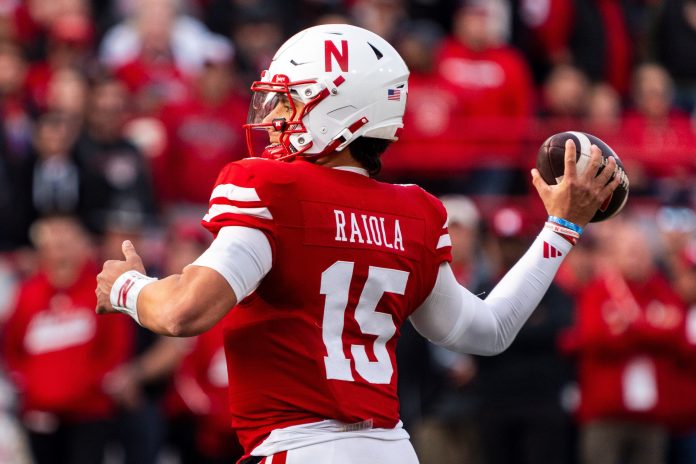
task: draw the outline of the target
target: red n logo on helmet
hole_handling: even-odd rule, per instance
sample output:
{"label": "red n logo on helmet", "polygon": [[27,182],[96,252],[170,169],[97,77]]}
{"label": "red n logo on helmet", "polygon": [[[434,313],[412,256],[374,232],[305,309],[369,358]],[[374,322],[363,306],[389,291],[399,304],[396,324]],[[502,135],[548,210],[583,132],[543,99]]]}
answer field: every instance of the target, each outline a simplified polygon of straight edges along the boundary
{"label": "red n logo on helmet", "polygon": [[346,40],[341,40],[341,49],[340,53],[334,42],[327,40],[325,42],[325,72],[331,72],[333,63],[332,57],[335,59],[342,72],[348,72],[348,44]]}

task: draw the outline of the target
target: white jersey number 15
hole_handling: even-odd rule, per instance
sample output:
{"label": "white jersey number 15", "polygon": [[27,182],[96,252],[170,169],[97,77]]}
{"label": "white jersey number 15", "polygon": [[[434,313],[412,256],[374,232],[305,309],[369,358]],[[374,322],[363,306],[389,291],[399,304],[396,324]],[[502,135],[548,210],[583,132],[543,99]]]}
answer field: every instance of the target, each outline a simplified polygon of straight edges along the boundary
{"label": "white jersey number 15", "polygon": [[[364,345],[354,344],[349,347],[358,374],[367,381],[374,384],[385,384],[390,383],[394,368],[385,344],[395,335],[396,327],[391,315],[376,311],[377,305],[384,293],[404,294],[409,274],[408,272],[385,268],[370,266],[367,278],[355,311],[355,318],[363,334],[377,336],[372,348],[377,361],[370,361]],[[323,319],[322,334],[327,353],[324,359],[328,379],[354,381],[351,369],[350,360],[345,356],[342,339],[346,310],[354,267],[354,262],[337,261],[322,273],[321,284],[321,294],[326,296]]]}

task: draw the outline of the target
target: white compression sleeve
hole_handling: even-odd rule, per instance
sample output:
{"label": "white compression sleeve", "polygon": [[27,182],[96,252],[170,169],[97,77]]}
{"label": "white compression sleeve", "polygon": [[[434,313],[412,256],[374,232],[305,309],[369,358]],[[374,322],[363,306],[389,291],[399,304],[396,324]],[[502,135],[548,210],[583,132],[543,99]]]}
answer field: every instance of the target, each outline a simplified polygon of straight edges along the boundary
{"label": "white compression sleeve", "polygon": [[257,229],[239,226],[228,226],[221,229],[216,238],[210,246],[192,265],[208,267],[220,273],[230,285],[238,301],[242,300],[256,289],[263,278],[270,271],[272,264],[272,250],[268,239],[264,233]]}
{"label": "white compression sleeve", "polygon": [[436,344],[458,352],[482,355],[492,355],[504,351],[512,342],[521,328],[538,304],[550,285],[562,261],[572,247],[569,242],[551,230],[543,229],[530,248],[497,285],[486,299],[482,300],[457,283],[448,263],[441,265],[436,283],[430,295],[410,318],[417,331]]}

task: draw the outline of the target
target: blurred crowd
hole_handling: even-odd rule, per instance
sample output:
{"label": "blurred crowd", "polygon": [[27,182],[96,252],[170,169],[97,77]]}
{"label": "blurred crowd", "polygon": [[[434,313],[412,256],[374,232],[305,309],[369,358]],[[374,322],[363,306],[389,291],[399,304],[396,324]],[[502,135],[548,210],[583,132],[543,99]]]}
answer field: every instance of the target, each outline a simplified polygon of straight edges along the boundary
{"label": "blurred crowd", "polygon": [[[696,214],[690,208],[644,204],[628,208],[618,217],[589,226],[572,252],[568,255],[548,292],[508,350],[494,357],[461,356],[427,344],[411,329],[403,332],[399,347],[403,419],[411,431],[422,463],[526,464],[541,463],[619,464],[624,463],[696,463],[696,329]],[[442,198],[449,215],[449,230],[453,246],[453,268],[459,282],[484,298],[502,276],[524,254],[535,237],[545,214],[530,208],[527,201],[508,199],[507,203],[490,209],[488,199],[449,194]]]}
{"label": "blurred crowd", "polygon": [[631,200],[620,218],[590,227],[564,265],[555,284],[509,351],[492,359],[458,356],[432,347],[405,326],[400,346],[402,414],[423,463],[695,463],[696,455],[696,213],[696,0],[5,0],[0,4],[0,462],[72,463],[155,463],[232,462],[240,453],[226,419],[226,370],[219,327],[195,339],[169,339],[152,335],[121,315],[96,317],[94,287],[100,261],[121,258],[120,242],[130,238],[141,252],[150,275],[177,273],[203,251],[211,240],[198,224],[221,166],[247,155],[244,132],[250,85],[268,65],[276,48],[291,34],[309,25],[333,22],[352,23],[377,32],[396,46],[411,70],[404,136],[384,156],[383,180],[417,183],[446,199],[459,281],[483,296],[524,251],[544,222],[543,208],[530,186],[528,171],[543,140],[555,132],[581,129],[603,138],[621,156],[631,181]]}

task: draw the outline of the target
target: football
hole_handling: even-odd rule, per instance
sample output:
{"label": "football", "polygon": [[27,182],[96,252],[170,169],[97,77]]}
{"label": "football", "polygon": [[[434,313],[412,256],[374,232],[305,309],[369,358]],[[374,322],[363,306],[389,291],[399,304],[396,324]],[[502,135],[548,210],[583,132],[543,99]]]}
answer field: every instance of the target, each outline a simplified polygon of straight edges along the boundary
{"label": "football", "polygon": [[541,146],[537,155],[536,166],[543,179],[550,185],[556,184],[562,180],[564,171],[565,147],[566,140],[571,139],[575,142],[576,152],[577,173],[581,174],[587,168],[590,158],[590,148],[593,143],[601,150],[603,158],[598,174],[604,169],[609,157],[615,158],[621,177],[621,182],[614,192],[601,205],[590,222],[599,222],[610,218],[619,213],[627,202],[629,191],[629,180],[620,159],[610,146],[594,135],[573,131],[567,131],[551,135]]}

